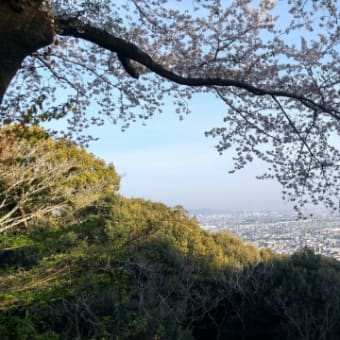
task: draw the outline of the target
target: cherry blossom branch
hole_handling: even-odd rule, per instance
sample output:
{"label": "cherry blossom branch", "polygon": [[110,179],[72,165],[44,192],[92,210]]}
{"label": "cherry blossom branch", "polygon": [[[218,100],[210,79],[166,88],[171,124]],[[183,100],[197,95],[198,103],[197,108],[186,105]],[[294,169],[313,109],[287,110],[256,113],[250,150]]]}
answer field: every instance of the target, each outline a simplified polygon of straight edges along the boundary
{"label": "cherry blossom branch", "polygon": [[210,77],[198,78],[182,76],[166,68],[160,64],[154,61],[150,55],[142,50],[134,44],[123,39],[116,37],[104,30],[83,22],[76,18],[72,18],[56,17],[57,28],[60,35],[84,39],[112,52],[117,53],[123,65],[128,73],[138,79],[138,75],[131,69],[131,63],[127,70],[125,63],[129,60],[133,60],[143,65],[156,74],[164,78],[181,85],[185,85],[193,87],[215,86],[230,87],[236,87],[247,91],[255,95],[260,96],[282,97],[297,100],[309,109],[321,111],[327,113],[335,119],[340,121],[340,111],[319,103],[300,94],[282,90],[271,89],[253,85],[246,82],[235,79],[228,78]]}
{"label": "cherry blossom branch", "polygon": [[228,106],[233,110],[239,114],[246,123],[246,124],[260,133],[266,136],[272,140],[275,141],[279,141],[279,139],[277,137],[273,136],[269,133],[256,124],[252,122],[248,119],[246,115],[244,115],[240,109],[239,109],[234,105],[228,101],[218,89],[215,89],[215,91],[219,98]]}
{"label": "cherry blossom branch", "polygon": [[276,103],[287,120],[289,124],[292,128],[294,132],[298,137],[301,141],[304,146],[305,146],[312,158],[316,160],[317,162],[318,163],[322,164],[322,162],[316,157],[314,153],[311,149],[306,140],[301,134],[299,130],[294,123],[287,113],[278,99],[273,95],[272,94],[272,98]]}
{"label": "cherry blossom branch", "polygon": [[40,55],[36,54],[35,56],[45,68],[49,70],[53,76],[61,82],[65,82],[66,83],[78,93],[79,93],[84,96],[86,96],[86,92],[80,89],[74,84],[64,76],[59,75],[56,71],[54,71],[52,66],[41,57]]}

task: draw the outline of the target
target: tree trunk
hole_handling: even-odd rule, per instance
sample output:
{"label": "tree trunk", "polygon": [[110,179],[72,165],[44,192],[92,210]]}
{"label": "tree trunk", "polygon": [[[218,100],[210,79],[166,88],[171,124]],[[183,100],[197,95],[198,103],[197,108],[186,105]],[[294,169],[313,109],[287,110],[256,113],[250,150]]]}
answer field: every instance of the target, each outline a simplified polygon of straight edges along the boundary
{"label": "tree trunk", "polygon": [[40,48],[48,45],[52,43],[54,34],[54,30],[53,19],[48,12],[42,9],[42,0],[2,0],[0,4],[0,104],[2,101],[5,93],[12,79],[20,68],[22,63],[25,58]]}

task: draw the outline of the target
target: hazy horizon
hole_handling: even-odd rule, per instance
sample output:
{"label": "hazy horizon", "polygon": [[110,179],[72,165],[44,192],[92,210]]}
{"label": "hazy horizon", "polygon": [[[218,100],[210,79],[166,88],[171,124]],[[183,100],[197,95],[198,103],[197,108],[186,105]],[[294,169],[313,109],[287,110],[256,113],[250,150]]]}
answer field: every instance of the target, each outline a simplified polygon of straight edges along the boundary
{"label": "hazy horizon", "polygon": [[120,193],[127,197],[143,198],[164,203],[170,206],[181,205],[188,210],[205,208],[235,211],[244,210],[283,210],[291,209],[287,202],[282,202],[280,185],[274,181],[255,179],[256,175],[261,175],[266,169],[264,164],[256,160],[244,169],[234,174],[227,173],[232,169],[231,151],[220,156],[214,147],[218,140],[204,137],[204,132],[214,127],[223,126],[223,116],[226,110],[225,106],[212,96],[203,95],[196,97],[189,104],[193,112],[182,120],[174,113],[174,108],[168,105],[164,107],[164,112],[148,120],[146,127],[140,122],[133,123],[125,132],[120,132],[120,127],[108,123],[97,128],[91,128],[89,132],[100,139],[91,143],[89,150],[106,161],[114,164],[118,173],[122,176]]}

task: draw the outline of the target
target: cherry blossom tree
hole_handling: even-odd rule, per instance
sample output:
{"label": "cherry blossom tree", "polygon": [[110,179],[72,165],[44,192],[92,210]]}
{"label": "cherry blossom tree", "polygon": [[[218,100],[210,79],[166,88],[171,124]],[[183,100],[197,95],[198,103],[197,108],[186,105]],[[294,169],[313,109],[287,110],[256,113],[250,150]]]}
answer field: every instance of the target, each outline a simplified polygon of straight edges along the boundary
{"label": "cherry blossom tree", "polygon": [[103,124],[107,119],[120,124],[123,129],[137,119],[145,120],[161,110],[166,98],[171,98],[179,116],[189,113],[191,96],[211,93],[225,104],[225,118],[221,125],[207,132],[208,136],[217,137],[217,151],[236,150],[234,172],[257,158],[268,163],[268,171],[261,178],[274,178],[282,184],[284,198],[296,202],[296,210],[308,203],[321,203],[334,210],[340,209],[339,190],[340,155],[337,143],[340,131],[340,86],[339,57],[340,21],[340,0],[194,0],[190,1],[160,0],[156,1],[142,0],[115,1],[111,0],[49,0],[3,0],[0,4],[0,85],[1,119],[4,124],[18,121],[32,124],[63,118],[69,123],[66,134],[79,136],[91,124]]}

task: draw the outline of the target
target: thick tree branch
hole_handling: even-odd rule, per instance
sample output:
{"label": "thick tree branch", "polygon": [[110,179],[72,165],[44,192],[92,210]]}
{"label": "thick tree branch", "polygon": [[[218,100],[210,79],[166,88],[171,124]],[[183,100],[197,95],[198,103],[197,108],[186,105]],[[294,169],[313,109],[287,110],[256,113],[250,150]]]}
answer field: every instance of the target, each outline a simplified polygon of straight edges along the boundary
{"label": "thick tree branch", "polygon": [[125,56],[124,54],[118,53],[117,52],[117,56],[122,65],[128,74],[132,77],[136,79],[140,78],[139,77],[138,72],[136,71],[131,63],[130,59]]}
{"label": "thick tree branch", "polygon": [[[243,89],[255,95],[260,96],[268,95],[274,97],[281,97],[294,99],[300,102],[307,108],[324,112],[330,115],[337,120],[340,120],[340,112],[335,109],[326,106],[304,96],[300,94],[286,91],[271,89],[253,85],[246,82],[228,78],[211,77],[197,78],[181,76],[157,63],[146,53],[136,46],[136,45],[125,40],[114,36],[106,31],[83,22],[76,18],[56,18],[57,28],[58,34],[65,36],[70,36],[86,40],[95,44],[118,55],[120,60],[131,59],[143,65],[156,74],[162,77],[181,85],[185,85],[193,87],[214,86],[220,86],[227,87],[231,86]],[[125,67],[124,63],[122,63],[128,73],[137,79],[135,71]]]}
{"label": "thick tree branch", "polygon": [[25,58],[37,50],[52,43],[54,34],[52,17],[45,11],[41,8],[42,0],[19,0],[15,1],[11,0],[5,0],[0,2],[0,30],[2,38],[0,42],[0,104],[11,80],[17,72]]}

